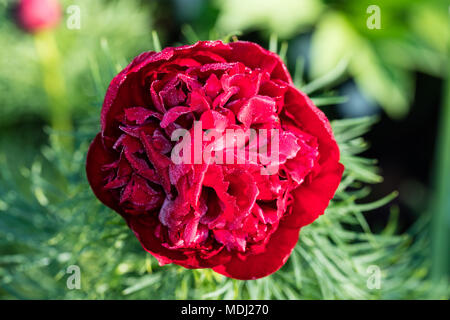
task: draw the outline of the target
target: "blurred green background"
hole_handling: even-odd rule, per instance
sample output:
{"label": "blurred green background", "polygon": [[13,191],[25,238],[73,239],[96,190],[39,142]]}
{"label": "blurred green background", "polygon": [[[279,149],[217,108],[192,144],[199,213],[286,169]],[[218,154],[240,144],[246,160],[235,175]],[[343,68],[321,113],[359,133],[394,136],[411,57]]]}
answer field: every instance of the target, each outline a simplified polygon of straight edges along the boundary
{"label": "blurred green background", "polygon": [[[29,34],[18,28],[14,18],[15,0],[0,0],[0,299],[126,299],[209,299],[447,299],[449,292],[450,163],[449,4],[443,0],[353,0],[176,0],[164,1],[124,0],[62,0],[63,17],[59,26],[45,35]],[[347,169],[342,184],[326,215],[302,231],[299,244],[287,265],[274,275],[258,281],[235,281],[219,276],[208,270],[188,270],[174,266],[158,267],[155,259],[144,252],[118,215],[101,205],[91,193],[84,174],[85,154],[90,141],[99,129],[99,113],[106,88],[113,76],[140,52],[207,39],[232,41],[236,38],[253,41],[280,54],[286,62],[299,88],[311,95],[318,106],[331,118]],[[81,271],[81,288],[72,290],[67,287],[69,265],[78,265]],[[80,29],[70,29],[67,24],[72,12],[66,11],[73,4],[80,9]],[[380,270],[380,288],[370,287],[373,265]],[[65,119],[69,126],[57,127],[58,119]],[[380,29],[370,27],[377,17],[380,23]],[[367,9],[376,4],[374,11]]]}

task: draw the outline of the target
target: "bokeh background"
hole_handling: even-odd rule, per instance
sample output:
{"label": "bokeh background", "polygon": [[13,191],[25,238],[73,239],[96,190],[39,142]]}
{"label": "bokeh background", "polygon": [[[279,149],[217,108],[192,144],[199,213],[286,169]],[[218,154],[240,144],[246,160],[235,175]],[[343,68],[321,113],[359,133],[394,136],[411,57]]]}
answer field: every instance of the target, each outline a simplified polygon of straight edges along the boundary
{"label": "bokeh background", "polygon": [[[17,26],[14,8],[18,1],[0,0],[0,299],[128,298],[151,299],[200,298],[349,299],[448,299],[450,208],[450,164],[449,3],[444,0],[210,0],[110,0],[62,0],[62,20],[53,30],[34,34],[26,32]],[[253,41],[280,54],[285,60],[299,88],[311,94],[327,115],[333,119],[344,149],[356,148],[360,158],[352,162],[347,176],[348,184],[330,210],[331,222],[322,220],[315,227],[305,230],[305,245],[276,276],[257,282],[234,281],[218,276],[207,270],[192,271],[177,267],[158,267],[156,261],[143,251],[118,217],[95,200],[85,181],[83,165],[88,144],[98,128],[99,112],[106,88],[111,78],[140,52],[209,39],[236,39]],[[69,290],[67,283],[69,264],[81,267],[81,289]],[[370,265],[380,266],[381,288],[369,289]],[[372,5],[378,5],[381,29],[369,29],[368,22],[376,11],[367,10]],[[80,28],[70,28],[68,22],[74,14],[67,8],[75,5],[80,10]],[[335,239],[331,234],[336,226],[342,231]]]}

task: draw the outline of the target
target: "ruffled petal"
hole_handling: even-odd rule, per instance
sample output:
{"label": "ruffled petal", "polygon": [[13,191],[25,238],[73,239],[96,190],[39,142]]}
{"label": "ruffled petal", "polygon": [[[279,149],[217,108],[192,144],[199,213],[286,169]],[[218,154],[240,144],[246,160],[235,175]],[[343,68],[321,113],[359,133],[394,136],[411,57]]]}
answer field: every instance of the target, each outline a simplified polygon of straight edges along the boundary
{"label": "ruffled petal", "polygon": [[278,227],[277,231],[271,236],[263,252],[258,254],[248,255],[243,255],[238,253],[234,253],[228,263],[219,266],[213,267],[213,270],[225,276],[241,280],[252,280],[264,277],[273,273],[282,267],[287,261],[298,240],[300,228],[289,228],[285,227],[286,223],[282,223]]}

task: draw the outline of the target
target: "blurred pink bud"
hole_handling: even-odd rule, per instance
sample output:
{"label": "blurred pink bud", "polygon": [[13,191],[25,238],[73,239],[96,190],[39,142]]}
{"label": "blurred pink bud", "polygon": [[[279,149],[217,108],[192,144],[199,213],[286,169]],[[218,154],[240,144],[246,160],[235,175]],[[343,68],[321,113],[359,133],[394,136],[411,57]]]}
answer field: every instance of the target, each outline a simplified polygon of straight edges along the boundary
{"label": "blurred pink bud", "polygon": [[58,0],[20,0],[17,9],[17,18],[20,26],[29,32],[37,32],[43,30],[51,29],[57,25],[61,19],[62,13],[62,9]]}

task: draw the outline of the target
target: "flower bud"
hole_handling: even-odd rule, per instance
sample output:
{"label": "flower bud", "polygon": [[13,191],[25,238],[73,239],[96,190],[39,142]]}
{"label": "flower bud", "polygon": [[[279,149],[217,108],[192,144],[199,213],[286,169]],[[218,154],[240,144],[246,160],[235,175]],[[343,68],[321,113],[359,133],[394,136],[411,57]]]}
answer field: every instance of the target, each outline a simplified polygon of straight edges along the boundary
{"label": "flower bud", "polygon": [[20,26],[27,31],[33,33],[54,28],[61,20],[62,12],[61,6],[58,0],[22,0],[18,2],[17,11],[17,19]]}

